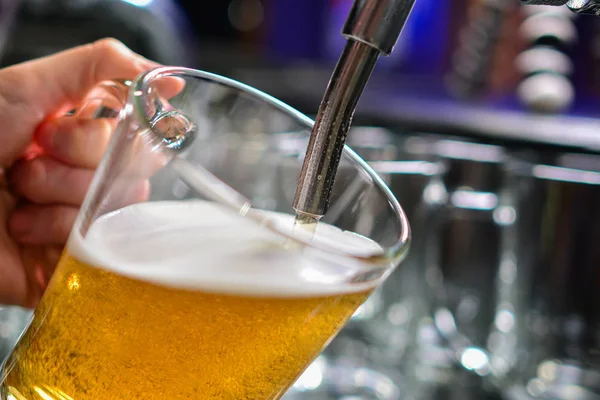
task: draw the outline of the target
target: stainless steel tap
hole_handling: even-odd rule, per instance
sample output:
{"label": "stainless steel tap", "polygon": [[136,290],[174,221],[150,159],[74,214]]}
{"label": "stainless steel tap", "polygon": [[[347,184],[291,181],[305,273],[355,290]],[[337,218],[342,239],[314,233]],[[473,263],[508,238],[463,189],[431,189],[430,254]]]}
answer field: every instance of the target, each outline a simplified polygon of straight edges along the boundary
{"label": "stainless steel tap", "polygon": [[[355,0],[342,32],[348,41],[335,68],[318,111],[301,172],[293,206],[301,217],[318,218],[326,213],[340,159],[358,100],[362,94],[379,56],[390,54],[412,10],[415,0]],[[523,5],[549,5],[560,6],[565,5],[574,12],[600,15],[600,0],[520,0]]]}
{"label": "stainless steel tap", "polygon": [[317,218],[325,214],[328,208],[331,191],[354,111],[367,83],[379,56],[390,54],[404,26],[416,0],[355,0],[344,27],[342,33],[348,41],[335,68],[318,111],[301,172],[293,206],[299,215]]}
{"label": "stainless steel tap", "polygon": [[565,5],[572,11],[578,13],[600,15],[600,0],[521,0],[521,3],[527,5],[545,5],[560,6]]}

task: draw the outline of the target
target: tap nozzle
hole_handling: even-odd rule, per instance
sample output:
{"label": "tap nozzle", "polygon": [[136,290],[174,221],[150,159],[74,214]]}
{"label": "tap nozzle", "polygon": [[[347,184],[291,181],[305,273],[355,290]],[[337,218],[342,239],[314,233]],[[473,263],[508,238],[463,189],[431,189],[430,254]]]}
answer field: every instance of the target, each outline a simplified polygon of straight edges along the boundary
{"label": "tap nozzle", "polygon": [[389,55],[392,51],[415,3],[415,0],[355,0],[342,31],[342,35],[349,39],[351,39],[365,43],[377,49],[384,55]]}
{"label": "tap nozzle", "polygon": [[339,163],[356,106],[380,54],[388,55],[392,50],[402,30],[413,7],[415,0],[355,0],[342,32],[348,41],[333,73],[318,111],[301,171],[293,207],[298,213],[319,217],[326,213]]}

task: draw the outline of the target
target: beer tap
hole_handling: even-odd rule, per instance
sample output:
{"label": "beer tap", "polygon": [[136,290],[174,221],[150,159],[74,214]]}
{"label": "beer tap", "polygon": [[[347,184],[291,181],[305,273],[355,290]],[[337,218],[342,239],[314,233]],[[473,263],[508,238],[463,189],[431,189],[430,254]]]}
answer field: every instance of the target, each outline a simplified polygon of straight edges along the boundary
{"label": "beer tap", "polygon": [[335,177],[348,132],[356,106],[380,55],[389,55],[392,51],[413,7],[415,0],[355,0],[342,31],[342,35],[347,39],[347,43],[334,70],[319,108],[301,171],[293,206],[297,213],[297,220],[308,222],[316,222],[327,210]]}
{"label": "beer tap", "polygon": [[600,0],[521,0],[521,3],[527,5],[541,5],[560,6],[565,5],[572,11],[577,13],[588,14],[600,15]]}
{"label": "beer tap", "polygon": [[[301,171],[293,205],[299,220],[316,222],[327,210],[335,177],[350,125],[358,102],[380,55],[390,54],[412,10],[415,0],[355,0],[342,31],[342,35],[347,39],[347,43],[333,72],[318,111]],[[524,4],[566,6],[574,12],[600,14],[600,0],[520,0]]]}

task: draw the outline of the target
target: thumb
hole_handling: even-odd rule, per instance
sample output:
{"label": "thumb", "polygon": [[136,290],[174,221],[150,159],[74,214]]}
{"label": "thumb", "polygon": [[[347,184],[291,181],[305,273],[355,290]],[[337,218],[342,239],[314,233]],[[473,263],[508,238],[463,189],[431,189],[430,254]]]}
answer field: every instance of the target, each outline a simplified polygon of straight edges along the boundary
{"label": "thumb", "polygon": [[0,70],[0,124],[3,128],[0,132],[0,141],[5,145],[0,148],[0,166],[10,164],[31,142],[35,128],[47,117],[68,107],[75,107],[91,89],[101,81],[113,79],[132,79],[142,72],[159,65],[136,54],[115,39],[104,39],[93,43],[81,46],[49,56],[24,63]]}

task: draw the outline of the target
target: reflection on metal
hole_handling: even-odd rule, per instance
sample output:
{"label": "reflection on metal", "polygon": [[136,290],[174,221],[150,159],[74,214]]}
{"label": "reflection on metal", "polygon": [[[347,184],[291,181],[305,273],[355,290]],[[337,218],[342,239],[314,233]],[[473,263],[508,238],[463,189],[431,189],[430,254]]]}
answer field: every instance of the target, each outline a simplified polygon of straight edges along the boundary
{"label": "reflection on metal", "polygon": [[576,13],[599,15],[600,11],[600,0],[521,0],[521,3],[528,5],[540,5],[559,6],[566,5],[567,8]]}
{"label": "reflection on metal", "polygon": [[600,172],[580,170],[569,168],[545,165],[537,165],[532,168],[532,175],[537,178],[558,181],[589,184],[600,184]]}
{"label": "reflection on metal", "polygon": [[131,4],[138,7],[146,7],[150,5],[153,1],[154,0],[121,0],[127,3]]}
{"label": "reflection on metal", "polygon": [[293,206],[297,212],[314,216],[323,216],[327,210],[343,147],[346,141],[356,107],[380,55],[390,54],[412,10],[415,0],[355,0],[342,33],[348,40],[338,61],[319,107],[301,171]]}
{"label": "reflection on metal", "polygon": [[498,199],[496,194],[483,192],[475,192],[467,190],[457,190],[450,195],[450,204],[457,208],[480,210],[495,210],[498,204]]}
{"label": "reflection on metal", "polygon": [[598,15],[600,12],[600,1],[596,0],[569,0],[566,4],[569,9],[573,11],[578,13],[582,13]]}

